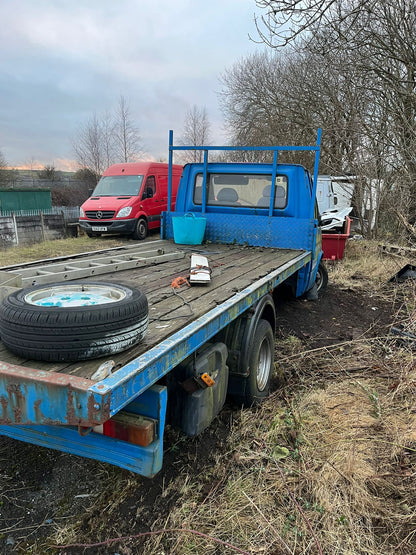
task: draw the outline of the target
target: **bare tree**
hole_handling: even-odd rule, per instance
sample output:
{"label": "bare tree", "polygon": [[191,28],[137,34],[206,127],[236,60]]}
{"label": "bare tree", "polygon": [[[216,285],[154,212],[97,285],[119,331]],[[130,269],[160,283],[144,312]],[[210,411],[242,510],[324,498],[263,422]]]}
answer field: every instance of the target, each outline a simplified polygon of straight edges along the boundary
{"label": "bare tree", "polygon": [[131,116],[131,112],[125,98],[121,94],[119,101],[118,108],[116,112],[115,123],[114,127],[115,133],[117,156],[122,162],[130,162],[138,158],[141,149],[140,142],[141,141],[138,128],[134,123]]}
{"label": "bare tree", "polygon": [[102,149],[105,167],[108,167],[118,161],[116,153],[115,134],[115,123],[114,118],[110,112],[105,112],[100,119],[100,129]]}
{"label": "bare tree", "polygon": [[0,152],[0,186],[6,185],[9,181],[10,177],[10,171],[8,171],[7,166],[7,162],[1,150]]}
{"label": "bare tree", "polygon": [[102,115],[93,114],[86,124],[82,126],[73,142],[73,147],[77,161],[80,167],[88,170],[94,174],[98,180],[107,167],[118,162],[130,162],[138,157],[140,150],[140,139],[137,127],[133,124],[129,107],[122,95],[115,115],[108,111]]}
{"label": "bare tree", "polygon": [[[345,19],[345,10],[341,6],[341,0],[256,0],[256,5],[264,13],[256,21],[257,30],[262,41],[269,46],[273,47],[286,46],[300,37],[305,38],[305,33],[316,31],[318,27],[326,26],[329,22],[334,22],[336,29],[339,21]],[[370,0],[350,0],[346,5],[352,14],[363,5],[375,3]]]}
{"label": "bare tree", "polygon": [[85,125],[80,128],[76,137],[73,141],[73,147],[77,161],[80,167],[88,170],[94,174],[97,181],[104,170],[109,166],[117,161],[115,150],[115,138],[114,131],[115,129],[113,117],[107,112],[102,116],[98,116],[95,112]]}
{"label": "bare tree", "polygon": [[[194,104],[186,113],[182,135],[179,141],[180,144],[184,146],[208,146],[210,143],[210,124],[205,106],[201,108]],[[203,158],[203,151],[190,151],[184,151],[181,156],[184,163],[202,162]]]}
{"label": "bare tree", "polygon": [[79,131],[78,135],[73,143],[73,146],[77,161],[80,167],[86,168],[93,172],[98,178],[106,168],[106,160],[103,143],[102,126],[97,114],[94,114],[90,119]]}
{"label": "bare tree", "polygon": [[[224,87],[221,96],[221,102],[227,123],[231,143],[252,145],[275,144],[314,144],[317,128],[322,127],[324,139],[321,151],[321,172],[336,175],[359,175],[361,179],[354,179],[356,212],[360,220],[362,232],[370,232],[372,228],[367,225],[368,221],[374,222],[377,209],[374,204],[384,197],[380,188],[386,173],[389,150],[384,139],[385,127],[379,119],[379,127],[371,94],[367,92],[356,68],[342,59],[343,53],[329,53],[324,55],[318,52],[290,50],[258,53],[242,60],[224,73],[222,80]],[[310,154],[284,153],[279,156],[280,161],[298,161],[311,168],[314,160]],[[366,134],[370,127],[377,141],[371,141]],[[375,182],[380,185],[375,195]],[[334,67],[333,71],[328,72],[328,67]]]}
{"label": "bare tree", "polygon": [[[403,203],[397,198],[396,205],[407,206],[406,214],[400,213],[401,220],[407,220],[413,225],[416,221],[416,160],[414,156],[416,145],[416,45],[414,39],[416,32],[416,0],[348,0],[257,0],[257,6],[264,11],[264,15],[256,21],[261,39],[268,45],[273,47],[284,46],[291,42],[299,50],[319,53],[326,59],[336,53],[344,65],[356,68],[352,86],[364,96],[371,97],[365,117],[361,121],[366,151],[371,147],[373,151],[370,155],[373,170],[380,176],[380,169],[384,175],[383,180],[396,180],[396,195],[409,199],[410,203]],[[342,73],[344,68],[328,65],[332,72]]]}
{"label": "bare tree", "polygon": [[[360,128],[358,121],[366,99],[350,88],[351,76],[347,73],[327,72],[328,61],[316,54],[291,50],[287,52],[268,52],[258,53],[241,60],[223,74],[222,81],[224,87],[221,93],[221,104],[226,119],[230,142],[238,144],[258,145],[311,144],[315,141],[318,126],[323,128],[325,139],[322,150],[322,166],[326,171],[349,172],[350,161],[359,146]],[[285,160],[293,160],[293,155],[285,154]],[[300,161],[298,153],[295,160]]]}

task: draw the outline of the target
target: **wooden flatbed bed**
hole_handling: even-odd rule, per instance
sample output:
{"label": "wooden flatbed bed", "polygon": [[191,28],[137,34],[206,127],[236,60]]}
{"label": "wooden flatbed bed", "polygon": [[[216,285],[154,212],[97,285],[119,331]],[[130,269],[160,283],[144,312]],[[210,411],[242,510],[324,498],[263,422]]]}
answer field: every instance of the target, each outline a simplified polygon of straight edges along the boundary
{"label": "wooden flatbed bed", "polygon": [[[183,258],[137,268],[105,274],[95,277],[83,278],[84,280],[114,282],[139,288],[146,294],[149,305],[149,325],[144,341],[132,348],[114,356],[73,363],[51,363],[23,359],[14,355],[0,342],[0,360],[11,365],[17,365],[29,368],[66,374],[89,379],[102,362],[110,358],[116,362],[115,371],[133,360],[208,312],[251,285],[258,280],[297,259],[305,251],[297,250],[215,244],[198,247],[182,247],[167,241],[158,241],[158,248],[163,247],[165,251],[181,251],[185,253]],[[179,291],[181,297],[173,293],[171,283],[177,277],[190,275],[190,256],[194,252],[207,256],[212,273],[210,284],[186,286],[182,285]]]}

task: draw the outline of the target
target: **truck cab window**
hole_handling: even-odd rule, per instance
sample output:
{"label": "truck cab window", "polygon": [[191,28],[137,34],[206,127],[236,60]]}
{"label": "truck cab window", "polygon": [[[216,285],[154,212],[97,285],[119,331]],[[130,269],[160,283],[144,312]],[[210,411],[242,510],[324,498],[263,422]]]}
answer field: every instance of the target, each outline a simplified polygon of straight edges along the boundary
{"label": "truck cab window", "polygon": [[[271,175],[263,174],[208,174],[207,206],[237,206],[251,208],[268,208],[270,204],[271,191],[272,189],[271,184],[272,180]],[[283,175],[276,176],[274,196],[274,208],[279,209],[286,208],[287,202],[288,178]],[[198,174],[195,181],[194,188],[193,200],[195,204],[202,204],[202,190],[203,178],[202,174]]]}

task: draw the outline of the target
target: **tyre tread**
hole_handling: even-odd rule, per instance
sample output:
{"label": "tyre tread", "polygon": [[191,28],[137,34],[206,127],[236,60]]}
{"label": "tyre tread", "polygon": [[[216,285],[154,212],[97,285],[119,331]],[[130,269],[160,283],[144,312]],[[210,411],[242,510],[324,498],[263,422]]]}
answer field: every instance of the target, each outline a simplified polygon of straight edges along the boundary
{"label": "tyre tread", "polygon": [[[50,361],[72,361],[93,358],[122,351],[137,343],[144,337],[148,324],[148,304],[146,296],[139,290],[122,285],[107,283],[108,286],[123,288],[127,296],[113,303],[83,307],[45,307],[28,304],[25,300],[27,294],[45,286],[35,286],[15,292],[4,299],[0,307],[0,336],[6,347],[16,354],[30,359]],[[86,282],[92,284],[106,285],[104,282]],[[63,286],[62,282],[48,286]]]}

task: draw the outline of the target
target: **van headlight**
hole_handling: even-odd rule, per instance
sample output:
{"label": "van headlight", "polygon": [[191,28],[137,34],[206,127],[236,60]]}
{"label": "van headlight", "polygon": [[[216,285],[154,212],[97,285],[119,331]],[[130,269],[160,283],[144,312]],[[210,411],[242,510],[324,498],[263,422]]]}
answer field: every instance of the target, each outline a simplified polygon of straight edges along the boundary
{"label": "van headlight", "polygon": [[119,218],[128,217],[131,213],[132,209],[133,208],[129,206],[123,208],[118,212],[116,217]]}
{"label": "van headlight", "polygon": [[85,216],[85,215],[84,211],[82,207],[80,207],[79,216],[79,217],[84,218]]}

